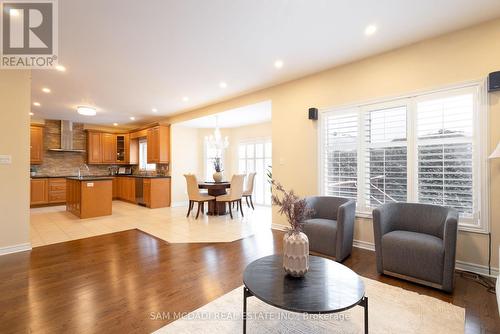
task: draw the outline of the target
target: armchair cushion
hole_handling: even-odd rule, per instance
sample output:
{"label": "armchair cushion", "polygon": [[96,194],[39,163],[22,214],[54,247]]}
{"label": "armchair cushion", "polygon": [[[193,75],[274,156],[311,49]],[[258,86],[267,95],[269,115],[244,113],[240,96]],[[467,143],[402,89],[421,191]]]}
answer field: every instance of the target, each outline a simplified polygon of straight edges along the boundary
{"label": "armchair cushion", "polygon": [[307,235],[309,240],[310,250],[316,252],[333,256],[336,254],[337,221],[335,220],[316,218],[304,220],[303,232]]}
{"label": "armchair cushion", "polygon": [[395,230],[382,236],[382,249],[383,269],[408,276],[439,284],[443,281],[444,247],[443,240],[433,235],[407,231]]}

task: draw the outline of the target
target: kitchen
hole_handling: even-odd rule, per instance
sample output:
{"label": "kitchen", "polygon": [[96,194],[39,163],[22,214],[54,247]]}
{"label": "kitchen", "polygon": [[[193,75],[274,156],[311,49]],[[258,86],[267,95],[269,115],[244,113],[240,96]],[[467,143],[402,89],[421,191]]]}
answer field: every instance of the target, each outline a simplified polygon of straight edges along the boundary
{"label": "kitchen", "polygon": [[170,125],[155,124],[137,129],[111,129],[67,121],[46,120],[42,121],[33,121],[30,127],[31,196],[30,207],[57,206],[66,205],[66,210],[83,219],[112,214],[112,200],[119,200],[153,209],[170,206],[170,178],[169,174],[170,154]]}

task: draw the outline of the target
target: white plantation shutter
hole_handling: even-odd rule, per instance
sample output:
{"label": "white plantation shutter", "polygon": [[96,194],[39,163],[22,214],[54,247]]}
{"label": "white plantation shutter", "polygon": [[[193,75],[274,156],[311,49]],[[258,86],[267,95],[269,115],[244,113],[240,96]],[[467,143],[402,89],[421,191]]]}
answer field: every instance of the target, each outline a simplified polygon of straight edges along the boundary
{"label": "white plantation shutter", "polygon": [[456,208],[462,217],[472,218],[475,212],[474,203],[474,169],[473,140],[474,98],[473,93],[427,100],[417,104],[417,136],[418,158],[418,202],[447,206]]}
{"label": "white plantation shutter", "polygon": [[358,133],[358,113],[347,113],[349,114],[325,116],[324,125],[324,134],[325,142],[324,146],[323,173],[323,185],[324,193],[328,195],[356,199],[357,197],[357,155]]}
{"label": "white plantation shutter", "polygon": [[320,158],[320,182],[322,194],[357,199],[357,214],[370,216],[373,208],[388,202],[416,202],[453,207],[459,211],[461,229],[478,232],[486,232],[488,227],[487,216],[479,213],[488,211],[487,186],[486,146],[487,142],[487,113],[482,84],[471,84],[456,89],[452,89],[373,104],[354,107],[342,110],[321,113]]}
{"label": "white plantation shutter", "polygon": [[406,105],[378,109],[372,107],[364,112],[364,130],[365,150],[364,154],[365,168],[364,203],[367,208],[371,208],[376,207],[387,202],[407,202],[407,196],[407,109]]}

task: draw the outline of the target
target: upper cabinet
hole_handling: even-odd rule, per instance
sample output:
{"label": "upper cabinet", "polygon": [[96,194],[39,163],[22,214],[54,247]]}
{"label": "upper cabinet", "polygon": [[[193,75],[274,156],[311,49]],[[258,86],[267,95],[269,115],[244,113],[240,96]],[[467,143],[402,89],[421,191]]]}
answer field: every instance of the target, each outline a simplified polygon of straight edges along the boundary
{"label": "upper cabinet", "polygon": [[42,164],[43,162],[44,132],[44,128],[41,126],[30,126],[30,164]]}
{"label": "upper cabinet", "polygon": [[87,150],[88,158],[87,160],[88,164],[98,164],[102,163],[103,160],[101,139],[101,133],[99,132],[93,132],[89,131],[87,135]]}
{"label": "upper cabinet", "polygon": [[147,163],[169,163],[170,130],[168,126],[155,126],[147,130]]}
{"label": "upper cabinet", "polygon": [[135,153],[135,148],[131,146],[129,134],[116,134],[93,131],[88,131],[87,138],[87,153],[88,155],[87,160],[88,164],[136,164],[137,158],[131,158],[131,151]]}

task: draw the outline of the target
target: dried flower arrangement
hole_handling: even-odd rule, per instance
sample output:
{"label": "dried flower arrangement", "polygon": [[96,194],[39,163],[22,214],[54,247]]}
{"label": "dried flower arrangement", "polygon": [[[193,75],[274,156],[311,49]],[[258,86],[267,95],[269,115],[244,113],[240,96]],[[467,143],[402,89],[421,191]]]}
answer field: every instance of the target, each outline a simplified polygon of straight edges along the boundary
{"label": "dried flower arrangement", "polygon": [[280,207],[279,208],[278,212],[286,217],[290,225],[288,233],[298,233],[302,231],[303,223],[306,220],[313,214],[313,210],[309,207],[307,205],[305,198],[301,198],[295,194],[293,190],[286,191],[281,184],[273,179],[269,182],[276,191],[272,193],[272,204]]}
{"label": "dried flower arrangement", "polygon": [[214,169],[217,173],[219,173],[223,171],[222,166],[221,158],[219,157],[217,157],[213,159],[213,163]]}

